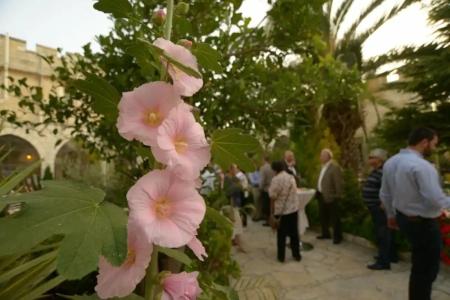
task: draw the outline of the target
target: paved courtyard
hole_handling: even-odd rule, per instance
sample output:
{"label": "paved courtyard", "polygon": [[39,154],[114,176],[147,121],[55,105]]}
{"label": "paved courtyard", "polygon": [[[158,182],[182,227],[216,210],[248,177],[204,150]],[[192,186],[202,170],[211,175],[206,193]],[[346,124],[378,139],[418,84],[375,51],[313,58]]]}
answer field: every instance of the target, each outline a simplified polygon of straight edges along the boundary
{"label": "paved courtyard", "polygon": [[[269,227],[264,227],[259,223],[250,222],[244,233],[245,248],[248,253],[243,253],[235,251],[234,255],[241,267],[242,277],[240,281],[236,283],[236,288],[239,292],[241,299],[252,299],[307,300],[318,299],[349,300],[362,300],[407,299],[407,288],[410,264],[404,261],[392,265],[392,271],[370,271],[365,266],[372,261],[375,250],[344,241],[341,245],[333,245],[330,240],[324,241],[315,240],[315,232],[308,231],[301,240],[312,243],[315,248],[311,251],[302,253],[303,257],[301,262],[294,261],[290,255],[290,248],[286,251],[286,263],[279,263],[276,259],[276,236]],[[435,283],[432,300],[450,300],[450,273],[446,267],[441,273]]]}

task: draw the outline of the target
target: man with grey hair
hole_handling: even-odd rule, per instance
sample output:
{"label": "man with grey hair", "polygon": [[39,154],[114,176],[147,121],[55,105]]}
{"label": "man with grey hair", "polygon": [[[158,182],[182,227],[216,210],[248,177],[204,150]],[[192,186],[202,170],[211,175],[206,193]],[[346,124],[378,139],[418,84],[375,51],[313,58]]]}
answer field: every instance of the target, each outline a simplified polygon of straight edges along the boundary
{"label": "man with grey hair", "polygon": [[393,239],[394,232],[387,225],[387,218],[384,210],[381,205],[379,194],[382,182],[382,175],[383,165],[387,158],[387,152],[382,149],[378,148],[372,150],[369,154],[368,163],[372,170],[365,182],[362,189],[362,197],[371,215],[374,224],[376,241],[378,248],[378,254],[375,263],[367,266],[370,270],[390,270],[390,262],[397,262],[398,258]]}
{"label": "man with grey hair", "polygon": [[317,191],[316,196],[319,203],[319,213],[321,226],[322,230],[321,235],[316,238],[321,239],[330,239],[331,237],[329,230],[330,222],[333,229],[333,244],[339,244],[342,240],[342,234],[339,207],[339,203],[343,195],[343,178],[342,171],[339,165],[332,160],[333,154],[330,149],[323,149],[320,155],[320,159],[322,166],[317,185]]}

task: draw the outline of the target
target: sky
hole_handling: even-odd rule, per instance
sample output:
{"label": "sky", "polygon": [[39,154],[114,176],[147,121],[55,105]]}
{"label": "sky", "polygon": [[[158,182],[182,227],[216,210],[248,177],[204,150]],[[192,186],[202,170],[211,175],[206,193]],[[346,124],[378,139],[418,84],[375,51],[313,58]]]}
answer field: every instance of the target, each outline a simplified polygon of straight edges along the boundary
{"label": "sky", "polygon": [[[96,1],[90,0],[0,0],[0,34],[7,34],[11,37],[27,40],[27,48],[31,50],[35,49],[35,43],[55,48],[60,47],[69,52],[81,52],[81,48],[84,44],[95,41],[95,36],[108,33],[112,24],[106,15],[93,9],[92,4]],[[363,50],[364,59],[385,53],[391,49],[400,47],[404,45],[419,45],[432,40],[432,28],[427,25],[427,13],[422,4],[417,4],[384,25],[365,43]],[[240,10],[245,16],[252,18],[251,25],[255,26],[263,18],[270,7],[266,0],[245,0]],[[355,0],[356,4],[350,12],[353,16],[357,16],[362,7],[371,1],[365,0]],[[385,9],[395,4],[398,0],[386,0],[386,6],[381,8],[377,13],[382,14]],[[351,24],[348,22],[343,24],[344,28]],[[367,25],[374,20],[368,20]],[[421,1],[425,4],[429,1]]]}

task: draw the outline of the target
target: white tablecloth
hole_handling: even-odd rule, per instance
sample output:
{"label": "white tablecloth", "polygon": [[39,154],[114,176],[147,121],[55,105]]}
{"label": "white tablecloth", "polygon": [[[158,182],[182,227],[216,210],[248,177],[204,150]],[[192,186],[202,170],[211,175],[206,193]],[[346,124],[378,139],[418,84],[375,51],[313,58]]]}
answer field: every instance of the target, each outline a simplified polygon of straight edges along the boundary
{"label": "white tablecloth", "polygon": [[297,197],[299,205],[298,218],[298,222],[299,234],[302,235],[304,234],[306,230],[309,226],[309,222],[305,212],[305,207],[314,196],[316,191],[313,189],[298,189],[297,192]]}

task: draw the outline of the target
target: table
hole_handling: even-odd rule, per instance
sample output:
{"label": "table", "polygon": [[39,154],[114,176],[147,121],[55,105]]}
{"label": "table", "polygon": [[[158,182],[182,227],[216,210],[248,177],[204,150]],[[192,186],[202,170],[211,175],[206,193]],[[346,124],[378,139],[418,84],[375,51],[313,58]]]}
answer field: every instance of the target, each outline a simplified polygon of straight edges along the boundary
{"label": "table", "polygon": [[314,196],[316,192],[315,189],[298,189],[297,192],[297,198],[299,206],[298,215],[298,225],[300,237],[304,234],[306,230],[309,226],[309,222],[307,216],[305,212],[305,207]]}

